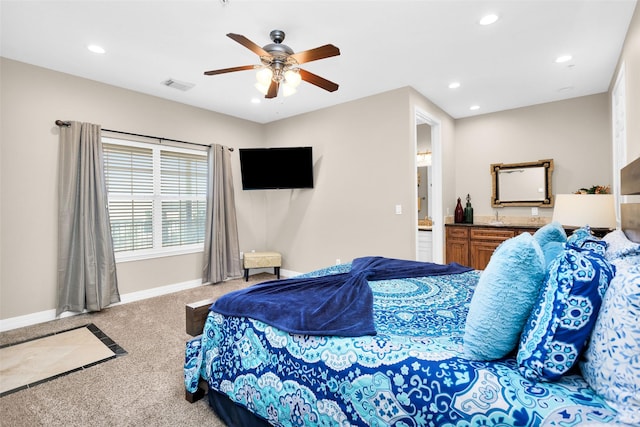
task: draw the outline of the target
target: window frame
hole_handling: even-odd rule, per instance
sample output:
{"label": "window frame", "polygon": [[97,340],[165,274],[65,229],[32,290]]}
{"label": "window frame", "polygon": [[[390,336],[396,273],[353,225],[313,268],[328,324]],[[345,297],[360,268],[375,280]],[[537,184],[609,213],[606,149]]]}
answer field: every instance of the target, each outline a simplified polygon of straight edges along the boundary
{"label": "window frame", "polygon": [[[162,220],[162,201],[168,201],[189,200],[202,201],[206,204],[206,188],[204,195],[186,196],[165,195],[161,193],[161,151],[182,153],[202,156],[207,165],[207,151],[173,146],[164,144],[145,142],[109,136],[102,136],[102,143],[107,144],[148,149],[152,150],[153,188],[153,194],[147,195],[129,195],[107,192],[108,201],[152,200],[152,230],[153,248],[114,252],[116,263],[134,261],[204,252],[204,238],[202,243],[163,247],[162,242],[163,225]],[[207,225],[203,224],[205,230]]]}

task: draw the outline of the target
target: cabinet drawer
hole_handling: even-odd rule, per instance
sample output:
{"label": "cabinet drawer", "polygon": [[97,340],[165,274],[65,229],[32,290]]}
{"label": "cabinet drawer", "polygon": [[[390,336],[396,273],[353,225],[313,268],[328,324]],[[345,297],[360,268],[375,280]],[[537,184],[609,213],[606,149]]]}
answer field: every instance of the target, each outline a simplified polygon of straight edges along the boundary
{"label": "cabinet drawer", "polygon": [[471,240],[495,240],[502,241],[514,237],[515,234],[513,230],[492,229],[488,228],[475,228],[471,230]]}
{"label": "cabinet drawer", "polygon": [[452,238],[455,239],[468,239],[469,235],[469,228],[465,227],[446,227],[446,237],[450,239]]}

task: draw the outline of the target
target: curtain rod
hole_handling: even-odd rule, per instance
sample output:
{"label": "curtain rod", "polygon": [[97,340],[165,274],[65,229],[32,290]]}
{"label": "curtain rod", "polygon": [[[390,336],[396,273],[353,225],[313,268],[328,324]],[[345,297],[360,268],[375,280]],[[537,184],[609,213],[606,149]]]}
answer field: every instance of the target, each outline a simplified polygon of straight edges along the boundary
{"label": "curtain rod", "polygon": [[[114,130],[106,129],[101,129],[108,132],[109,132],[133,136],[149,138],[159,140],[160,142],[165,141],[181,143],[206,147],[210,147],[210,145],[203,144],[186,141],[178,140],[147,135]],[[54,121],[57,126],[68,127],[71,123],[68,121],[59,120]],[[234,151],[234,147],[228,147],[228,150],[232,152]]]}

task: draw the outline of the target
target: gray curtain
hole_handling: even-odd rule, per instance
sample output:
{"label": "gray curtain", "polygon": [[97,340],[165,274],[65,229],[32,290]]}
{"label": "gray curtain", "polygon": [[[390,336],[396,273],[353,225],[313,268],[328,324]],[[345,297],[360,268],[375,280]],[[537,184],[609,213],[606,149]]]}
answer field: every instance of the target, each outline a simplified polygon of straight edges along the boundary
{"label": "gray curtain", "polygon": [[59,199],[58,238],[58,297],[57,314],[67,311],[80,312],[84,310],[97,311],[120,300],[117,284],[116,269],[107,204],[107,194],[104,175],[100,125],[76,122],[71,122],[69,126],[60,127],[59,152],[59,171],[58,194]]}
{"label": "gray curtain", "polygon": [[203,266],[203,283],[216,283],[231,278],[240,277],[242,273],[240,262],[239,240],[238,236],[230,153],[227,147],[215,144],[208,149],[208,167],[207,200],[204,255]]}

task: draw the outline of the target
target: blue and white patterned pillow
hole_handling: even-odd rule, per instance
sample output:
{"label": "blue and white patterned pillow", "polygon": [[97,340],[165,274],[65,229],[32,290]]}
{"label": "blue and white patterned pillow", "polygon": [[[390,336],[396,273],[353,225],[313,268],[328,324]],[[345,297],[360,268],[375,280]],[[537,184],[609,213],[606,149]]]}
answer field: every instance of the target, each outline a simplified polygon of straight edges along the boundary
{"label": "blue and white patterned pillow", "polygon": [[627,256],[640,255],[640,243],[635,243],[629,240],[622,230],[617,229],[604,236],[602,240],[607,243],[606,258],[610,261]]}
{"label": "blue and white patterned pillow", "polygon": [[578,360],[595,323],[603,297],[615,270],[602,255],[588,249],[567,245],[566,249],[552,261],[538,300],[531,313],[521,336],[517,357],[520,373],[529,380],[555,380],[570,370]]}
{"label": "blue and white patterned pillow", "polygon": [[584,359],[579,365],[585,379],[591,387],[606,400],[609,405],[618,411],[618,421],[632,425],[640,425],[640,253],[615,259],[611,262],[616,268],[616,273],[604,297],[601,309],[592,333],[590,342],[584,354]]}
{"label": "blue and white patterned pillow", "polygon": [[575,247],[588,249],[597,253],[605,257],[605,255],[608,245],[606,241],[600,239],[592,234],[589,225],[586,226],[574,231],[571,236],[567,239],[566,245]]}

